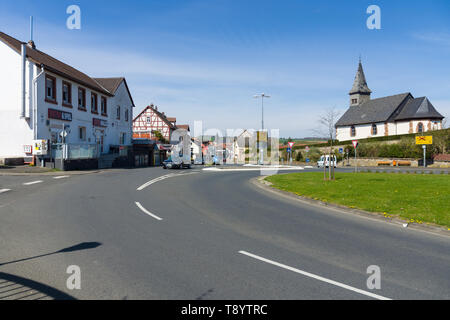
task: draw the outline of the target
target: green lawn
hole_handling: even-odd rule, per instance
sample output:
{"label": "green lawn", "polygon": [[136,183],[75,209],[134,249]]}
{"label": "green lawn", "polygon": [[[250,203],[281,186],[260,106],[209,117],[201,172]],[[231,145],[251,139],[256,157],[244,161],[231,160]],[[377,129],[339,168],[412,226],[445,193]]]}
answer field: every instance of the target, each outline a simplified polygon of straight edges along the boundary
{"label": "green lawn", "polygon": [[378,212],[388,216],[397,216],[418,223],[432,223],[445,226],[450,229],[450,175],[382,173],[336,173],[336,181],[324,181],[322,171],[271,176],[266,178],[276,188],[294,193],[298,195],[326,202],[338,204],[373,212]]}

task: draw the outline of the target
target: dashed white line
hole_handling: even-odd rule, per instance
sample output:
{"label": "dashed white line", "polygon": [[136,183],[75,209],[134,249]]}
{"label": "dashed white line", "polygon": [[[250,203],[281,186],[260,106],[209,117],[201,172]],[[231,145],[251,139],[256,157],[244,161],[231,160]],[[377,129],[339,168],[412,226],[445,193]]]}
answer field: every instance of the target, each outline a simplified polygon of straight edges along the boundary
{"label": "dashed white line", "polygon": [[360,294],[380,300],[391,300],[391,299],[363,290],[354,287],[332,280],[307,272],[285,265],[253,254],[249,253],[245,251],[239,251],[239,253],[247,256],[279,267],[311,278],[324,282],[346,289]]}
{"label": "dashed white line", "polygon": [[157,220],[162,221],[163,219],[153,214],[144,208],[139,202],[135,202],[136,206],[142,211],[148,215],[152,217]]}
{"label": "dashed white line", "polygon": [[27,186],[41,183],[44,181],[39,180],[38,181],[34,181],[25,183],[22,184]]}
{"label": "dashed white line", "polygon": [[190,173],[178,174],[168,174],[154,179],[149,181],[138,188],[137,187],[137,191],[141,191],[151,185],[155,183],[172,177],[189,175],[199,173],[197,172],[188,172]]}
{"label": "dashed white line", "polygon": [[55,180],[62,179],[69,178],[69,176],[59,176],[52,178],[55,179],[57,179]]}
{"label": "dashed white line", "polygon": [[0,189],[0,195],[1,193],[5,193],[12,190],[10,189]]}

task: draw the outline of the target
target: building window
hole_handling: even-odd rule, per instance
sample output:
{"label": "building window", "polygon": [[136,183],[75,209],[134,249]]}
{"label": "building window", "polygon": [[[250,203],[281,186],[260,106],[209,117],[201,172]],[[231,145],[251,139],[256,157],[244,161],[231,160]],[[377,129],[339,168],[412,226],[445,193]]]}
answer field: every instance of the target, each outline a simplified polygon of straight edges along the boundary
{"label": "building window", "polygon": [[63,105],[68,107],[72,107],[72,87],[70,83],[63,81]]}
{"label": "building window", "polygon": [[357,104],[358,99],[357,101],[357,99],[352,99],[352,104]]}
{"label": "building window", "polygon": [[418,122],[417,128],[417,132],[419,133],[423,133],[424,131],[424,127],[422,122],[420,122],[419,124]]}
{"label": "building window", "polygon": [[120,133],[119,142],[120,145],[124,145],[126,142],[125,143],[126,137],[126,133],[122,133],[124,132]]}
{"label": "building window", "polygon": [[47,101],[52,102],[56,102],[56,78],[48,75],[46,75],[46,94],[45,96]]}
{"label": "building window", "polygon": [[120,106],[117,106],[116,112],[116,116],[117,120],[120,120],[121,113],[120,108]]}
{"label": "building window", "polygon": [[151,117],[147,117],[147,123],[151,123]]}
{"label": "building window", "polygon": [[128,122],[129,120],[129,111],[127,108],[125,111],[125,121]]}
{"label": "building window", "polygon": [[86,110],[86,90],[84,88],[80,88],[79,86],[78,91],[78,108],[81,110]]}
{"label": "building window", "polygon": [[377,135],[378,134],[377,131],[377,125],[376,124],[372,124],[372,135]]}
{"label": "building window", "polygon": [[79,127],[79,140],[82,141],[86,141],[86,127]]}
{"label": "building window", "polygon": [[351,137],[355,137],[356,135],[356,130],[355,126],[351,126],[350,130],[351,132]]}
{"label": "building window", "polygon": [[98,99],[96,94],[95,93],[91,93],[91,112],[97,114],[98,114]]}
{"label": "building window", "polygon": [[107,116],[107,99],[105,97],[101,97],[101,112],[103,116]]}

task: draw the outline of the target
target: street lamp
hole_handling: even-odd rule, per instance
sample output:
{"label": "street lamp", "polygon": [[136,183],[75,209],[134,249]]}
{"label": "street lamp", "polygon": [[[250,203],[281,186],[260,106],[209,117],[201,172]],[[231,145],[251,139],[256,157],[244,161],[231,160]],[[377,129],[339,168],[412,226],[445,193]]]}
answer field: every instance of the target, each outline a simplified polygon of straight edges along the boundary
{"label": "street lamp", "polygon": [[261,140],[263,134],[264,128],[264,98],[271,98],[271,96],[264,93],[256,95],[254,95],[255,100],[256,99],[261,98],[262,104],[262,120],[261,118],[262,123],[261,128],[261,132],[258,144],[259,144],[260,156],[261,165],[264,165],[264,155],[263,144]]}
{"label": "street lamp", "polygon": [[254,98],[257,99],[261,97],[262,103],[262,126],[261,130],[264,130],[264,98],[271,98],[271,96],[269,95],[264,94],[266,93],[261,93],[263,94],[254,95]]}

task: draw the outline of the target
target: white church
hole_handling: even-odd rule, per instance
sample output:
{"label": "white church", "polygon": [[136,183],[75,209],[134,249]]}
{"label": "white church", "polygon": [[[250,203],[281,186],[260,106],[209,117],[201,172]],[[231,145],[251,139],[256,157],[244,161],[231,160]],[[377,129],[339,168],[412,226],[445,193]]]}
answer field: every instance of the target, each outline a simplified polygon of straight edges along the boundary
{"label": "white church", "polygon": [[445,118],[436,110],[427,97],[414,98],[410,92],[375,99],[371,99],[371,91],[367,84],[361,61],[360,60],[353,86],[350,92],[350,107],[347,111],[338,121],[335,125],[336,129],[336,139],[340,141],[344,141],[386,136],[419,133],[442,129],[442,120]]}

